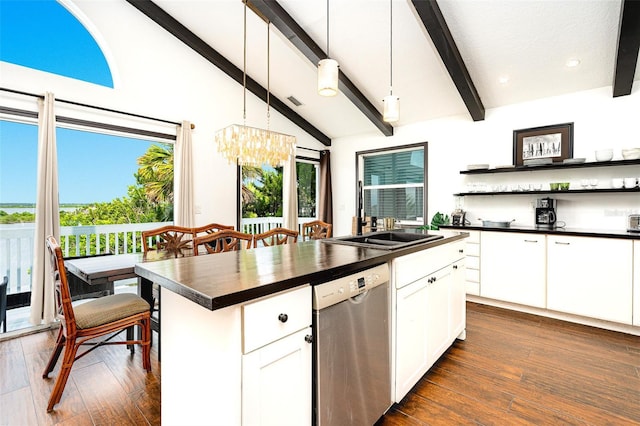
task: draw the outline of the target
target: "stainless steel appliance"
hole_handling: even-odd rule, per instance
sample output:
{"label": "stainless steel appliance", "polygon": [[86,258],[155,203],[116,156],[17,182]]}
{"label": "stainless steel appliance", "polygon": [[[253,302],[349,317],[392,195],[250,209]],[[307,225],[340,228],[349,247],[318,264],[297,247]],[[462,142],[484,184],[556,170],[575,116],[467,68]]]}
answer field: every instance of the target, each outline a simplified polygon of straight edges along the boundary
{"label": "stainless steel appliance", "polygon": [[557,220],[555,209],[556,203],[555,199],[549,198],[543,198],[537,200],[537,205],[535,211],[536,226],[542,228],[554,228]]}
{"label": "stainless steel appliance", "polygon": [[390,358],[389,268],[386,263],[367,270],[314,286],[313,298],[314,356],[314,425],[373,425],[391,405]]}
{"label": "stainless steel appliance", "polygon": [[465,224],[465,211],[464,211],[460,209],[457,209],[452,212],[451,217],[452,225],[455,226],[464,226]]}
{"label": "stainless steel appliance", "polygon": [[628,216],[628,231],[633,232],[640,232],[640,215],[638,214],[633,214]]}

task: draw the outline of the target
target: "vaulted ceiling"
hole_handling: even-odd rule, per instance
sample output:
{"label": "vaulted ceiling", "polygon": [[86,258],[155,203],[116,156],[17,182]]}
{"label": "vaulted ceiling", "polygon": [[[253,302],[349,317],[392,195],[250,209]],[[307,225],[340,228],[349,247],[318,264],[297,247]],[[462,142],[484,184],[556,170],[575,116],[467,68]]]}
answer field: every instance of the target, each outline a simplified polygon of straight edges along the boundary
{"label": "vaulted ceiling", "polygon": [[[333,138],[365,133],[393,134],[393,127],[382,120],[382,100],[390,89],[390,39],[393,38],[393,93],[401,98],[400,126],[447,116],[461,115],[476,121],[484,120],[486,109],[579,91],[612,86],[611,96],[629,96],[634,81],[639,80],[638,51],[640,44],[640,2],[609,0],[476,0],[391,0],[330,0],[328,11],[330,57],[340,63],[340,94],[328,99],[316,93],[317,60],[327,56],[327,1],[295,0],[248,0],[251,10],[247,18],[247,60],[248,90],[266,100],[267,74],[267,27],[264,18],[271,21],[270,63],[271,105],[317,139],[328,145]],[[243,64],[243,2],[239,0],[126,0],[241,84]],[[393,10],[393,32],[390,31],[390,6]],[[567,66],[570,60],[579,61],[578,66]],[[289,97],[302,103],[298,107]]]}

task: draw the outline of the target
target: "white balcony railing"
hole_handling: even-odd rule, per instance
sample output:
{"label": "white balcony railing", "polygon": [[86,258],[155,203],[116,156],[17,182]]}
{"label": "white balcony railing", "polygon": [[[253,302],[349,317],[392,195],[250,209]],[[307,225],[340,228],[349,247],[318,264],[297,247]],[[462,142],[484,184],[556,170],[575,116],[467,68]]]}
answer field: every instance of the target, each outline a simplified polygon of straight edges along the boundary
{"label": "white balcony railing", "polygon": [[[113,254],[135,253],[141,250],[141,232],[170,224],[172,222],[155,222],[147,223],[80,226],[61,226],[60,241],[64,257],[74,257],[109,252]],[[9,287],[6,291],[10,294],[31,291],[31,274],[33,254],[33,240],[35,229],[35,223],[18,224],[0,225],[0,280],[5,275],[9,277]],[[257,234],[282,225],[283,221],[281,217],[264,217],[260,218],[242,218],[241,227],[242,232]],[[298,221],[300,234],[302,235],[302,225],[316,219],[299,217]]]}

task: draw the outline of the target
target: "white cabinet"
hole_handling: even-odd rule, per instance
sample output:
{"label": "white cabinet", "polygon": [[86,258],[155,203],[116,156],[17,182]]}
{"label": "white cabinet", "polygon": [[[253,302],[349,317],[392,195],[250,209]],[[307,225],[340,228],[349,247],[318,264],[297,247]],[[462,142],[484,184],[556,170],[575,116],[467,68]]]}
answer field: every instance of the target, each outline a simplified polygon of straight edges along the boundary
{"label": "white cabinet", "polygon": [[242,310],[243,314],[242,400],[242,425],[295,425],[308,424],[311,419],[312,393],[312,375],[311,286],[304,287],[244,305]]}
{"label": "white cabinet", "polygon": [[640,241],[635,240],[634,243],[634,268],[633,301],[633,326],[640,326]]}
{"label": "white cabinet", "polygon": [[428,353],[427,364],[427,368],[431,367],[450,345],[453,339],[450,340],[451,332],[450,314],[452,301],[453,271],[452,264],[432,274],[427,278],[428,282],[427,291],[427,306],[426,304],[428,330],[427,331],[427,349]]}
{"label": "white cabinet", "polygon": [[455,337],[461,340],[465,339],[466,335],[465,331],[466,327],[466,290],[464,276],[465,278],[465,267],[466,259],[461,259],[452,264],[453,272],[451,287],[450,315],[449,319],[451,336]]}
{"label": "white cabinet", "polygon": [[302,425],[309,424],[311,420],[312,360],[311,327],[306,328],[274,342],[243,356],[242,401],[242,425]]}
{"label": "white cabinet", "polygon": [[464,337],[465,321],[464,242],[460,241],[436,247],[398,258],[393,260],[394,292],[395,310],[392,328],[394,334],[393,341],[394,400],[398,403],[428,370],[457,337]]}
{"label": "white cabinet", "polygon": [[395,362],[396,366],[395,372],[396,378],[395,388],[396,402],[400,401],[418,381],[429,367],[427,366],[428,358],[427,335],[428,331],[427,296],[428,279],[425,277],[397,291],[396,310],[396,358]]}
{"label": "white cabinet", "polygon": [[479,296],[480,294],[480,275],[481,231],[468,230],[469,236],[465,241],[465,253],[466,257],[465,268],[465,281],[466,293],[469,294]]}
{"label": "white cabinet", "polygon": [[547,239],[548,243],[547,262],[547,308],[553,310],[626,324],[632,324],[632,241],[621,239],[562,236],[549,235]]}
{"label": "white cabinet", "polygon": [[480,296],[489,298],[543,308],[545,307],[545,235],[509,232],[482,232],[481,283]]}

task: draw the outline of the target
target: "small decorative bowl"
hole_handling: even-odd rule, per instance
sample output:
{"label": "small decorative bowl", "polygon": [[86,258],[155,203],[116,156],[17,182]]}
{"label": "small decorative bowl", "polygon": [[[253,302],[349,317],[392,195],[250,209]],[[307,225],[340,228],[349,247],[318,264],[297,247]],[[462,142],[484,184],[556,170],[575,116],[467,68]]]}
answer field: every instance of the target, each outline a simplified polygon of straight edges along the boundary
{"label": "small decorative bowl", "polygon": [[603,150],[599,150],[595,151],[595,155],[596,159],[598,162],[605,161],[610,161],[613,157],[613,150],[611,149],[605,149]]}
{"label": "small decorative bowl", "polygon": [[557,182],[555,183],[550,183],[550,190],[555,191],[560,190],[564,191],[569,189],[570,183],[568,182]]}

